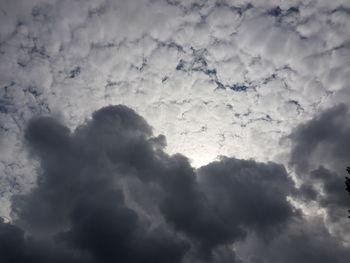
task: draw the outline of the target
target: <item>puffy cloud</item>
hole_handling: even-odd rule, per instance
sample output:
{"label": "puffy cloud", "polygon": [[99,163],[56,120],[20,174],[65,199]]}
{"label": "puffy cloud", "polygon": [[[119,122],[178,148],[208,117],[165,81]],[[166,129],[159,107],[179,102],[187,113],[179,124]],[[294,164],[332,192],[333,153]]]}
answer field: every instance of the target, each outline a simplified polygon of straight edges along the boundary
{"label": "puffy cloud", "polygon": [[291,159],[290,162],[296,173],[296,179],[301,183],[299,198],[309,203],[312,202],[320,208],[326,209],[326,220],[331,230],[342,238],[345,242],[349,242],[347,234],[349,230],[347,219],[347,211],[349,207],[349,198],[345,191],[345,186],[344,182],[346,173],[345,168],[349,165],[350,147],[349,141],[350,135],[350,115],[347,105],[341,104],[321,113],[313,119],[297,127],[290,136],[292,143]]}
{"label": "puffy cloud", "polygon": [[[157,132],[165,134],[170,140],[167,148],[169,153],[181,152],[193,160],[197,167],[211,161],[218,155],[235,156],[239,158],[254,158],[261,161],[272,160],[280,151],[276,147],[280,138],[288,134],[292,128],[301,121],[312,117],[323,105],[332,106],[337,99],[347,103],[348,55],[348,22],[347,1],[228,1],[83,1],[32,1],[2,1],[0,69],[2,99],[0,110],[2,143],[5,155],[10,159],[22,155],[20,141],[26,121],[38,113],[60,113],[70,128],[74,128],[95,110],[103,106],[121,103],[135,108],[150,122]],[[19,178],[26,172],[24,168],[17,170],[10,168],[11,161],[6,158],[3,163],[5,174],[1,181],[14,174]],[[15,162],[18,167],[28,167],[24,155]]]}
{"label": "puffy cloud", "polygon": [[[311,194],[305,195],[305,187],[296,189],[292,180],[282,165],[270,162],[266,163],[225,157],[197,169],[193,168],[186,157],[180,154],[169,155],[163,151],[166,144],[164,135],[154,136],[151,128],[143,118],[125,105],[105,107],[93,113],[91,118],[72,131],[54,117],[37,117],[31,120],[26,129],[25,138],[28,151],[39,161],[37,184],[28,194],[15,195],[12,200],[12,222],[0,221],[0,259],[5,262],[102,262],[121,260],[125,262],[270,262],[274,260],[282,262],[345,262],[348,254],[341,235],[335,234],[317,217],[308,218],[290,202],[289,198],[304,200],[314,198],[322,206],[345,204],[337,189],[337,177],[329,170],[323,167],[311,171],[308,176],[302,162],[305,179],[304,184],[311,187]],[[327,138],[327,132],[320,131],[323,121],[331,116],[341,119],[347,116],[347,108],[342,105],[299,127],[291,136],[294,142],[293,163],[297,165],[308,156],[312,156],[319,138]],[[319,180],[324,184],[324,194],[317,193],[309,183]],[[304,153],[302,147],[307,142],[311,143],[310,152]],[[334,120],[332,124],[341,126],[341,122]],[[322,137],[310,135],[315,131]],[[341,140],[339,135],[332,139]]]}
{"label": "puffy cloud", "polygon": [[326,168],[335,171],[340,172],[344,171],[349,153],[350,146],[348,139],[350,134],[349,117],[348,107],[342,104],[325,111],[320,114],[313,119],[297,127],[290,136],[293,142],[293,147],[291,155],[291,163],[296,166],[299,174],[317,168],[317,166],[322,165]]}
{"label": "puffy cloud", "polygon": [[[125,262],[217,262],[234,261],[236,257],[232,245],[246,237],[250,233],[271,238],[276,234],[277,229],[289,223],[291,219],[299,217],[286,198],[294,191],[294,185],[283,166],[272,163],[261,163],[230,158],[225,158],[196,170],[192,168],[187,158],[179,154],[170,156],[164,152],[165,140],[164,136],[153,137],[151,128],[142,117],[126,106],[118,105],[103,108],[93,113],[92,118],[72,131],[52,117],[33,118],[26,129],[25,136],[29,151],[41,162],[37,184],[28,194],[14,196],[12,204],[13,223],[1,223],[1,239],[4,243],[1,247],[6,253],[1,253],[3,262],[19,262],[24,259],[43,263],[52,258],[67,258],[68,262],[105,262],[113,260],[121,260]],[[30,253],[32,245],[37,251]],[[9,238],[10,243],[4,242]]]}

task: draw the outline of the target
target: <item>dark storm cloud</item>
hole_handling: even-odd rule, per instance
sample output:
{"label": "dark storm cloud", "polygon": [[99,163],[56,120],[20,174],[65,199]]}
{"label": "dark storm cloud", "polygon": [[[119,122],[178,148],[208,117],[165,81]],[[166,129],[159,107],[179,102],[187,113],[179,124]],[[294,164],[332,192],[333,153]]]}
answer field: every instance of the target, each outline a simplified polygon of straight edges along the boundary
{"label": "dark storm cloud", "polygon": [[282,230],[274,239],[269,242],[263,242],[253,239],[249,241],[249,255],[250,259],[246,262],[263,263],[277,262],[290,263],[298,262],[303,263],[330,263],[328,262],[344,263],[348,262],[350,254],[347,247],[343,246],[340,241],[329,233],[322,220],[312,220],[308,222],[302,219],[299,219],[294,222]]}
{"label": "dark storm cloud", "polygon": [[267,232],[288,220],[293,214],[290,204],[286,200],[286,196],[288,196],[293,188],[293,183],[287,174],[283,166],[273,163],[258,163],[252,160],[240,160],[232,158],[225,158],[219,162],[214,162],[199,169],[199,181],[208,198],[208,202],[214,206],[223,221],[228,220],[227,226],[234,227],[241,226],[256,230],[258,232]]}
{"label": "dark storm cloud", "polygon": [[[330,262],[344,263],[349,261],[350,253],[345,243],[347,239],[346,235],[348,222],[342,223],[342,220],[347,220],[347,209],[350,203],[349,198],[345,191],[344,179],[346,166],[349,165],[350,149],[349,145],[350,131],[350,114],[347,106],[339,105],[320,113],[318,116],[296,127],[290,136],[292,147],[290,163],[295,170],[297,178],[301,185],[298,189],[292,189],[293,198],[308,210],[314,205],[314,210],[308,212],[310,216],[295,217],[287,224],[282,225],[278,230],[277,234],[267,242],[263,241],[264,236],[249,236],[246,241],[247,250],[244,262],[264,263],[273,262],[293,263]],[[278,178],[273,179],[276,173],[265,171],[263,176],[271,179],[260,183],[255,186],[254,181],[244,185],[249,186],[249,191],[237,183],[233,184],[242,191],[253,195],[251,188],[257,187],[258,197],[262,196],[264,201],[268,199],[263,192],[269,188],[258,189],[266,181],[272,189],[273,183]],[[261,219],[258,223],[265,222],[271,223],[271,218],[279,218],[278,211],[285,211],[279,215],[286,216],[285,210],[267,209],[269,215],[267,220]],[[271,200],[280,200],[284,192],[272,191],[266,191]],[[282,183],[277,181],[280,191],[289,191],[288,182],[282,179]],[[325,217],[318,217],[319,208],[324,208]],[[223,174],[218,171],[210,174]],[[279,187],[286,184],[285,188]],[[275,230],[276,224],[272,224]],[[232,195],[237,193],[233,190]],[[227,182],[223,185],[229,186]],[[211,196],[216,197],[217,193]],[[270,206],[274,202],[269,202]],[[216,180],[220,179],[219,175]]]}
{"label": "dark storm cloud", "polygon": [[[296,167],[300,173],[307,171],[317,164],[321,165],[321,162],[327,160],[326,165],[330,165],[332,169],[338,169],[342,171],[345,168],[338,165],[348,160],[350,149],[350,143],[349,139],[350,133],[350,126],[349,124],[350,116],[347,105],[341,104],[323,112],[311,120],[297,127],[293,132],[291,136],[293,143],[293,148],[291,156],[291,163],[296,166]],[[322,160],[316,160],[316,157],[322,157]]]}
{"label": "dark storm cloud", "polygon": [[[346,173],[345,168],[349,165],[350,159],[350,114],[347,106],[342,104],[323,112],[313,119],[298,127],[294,131],[291,136],[293,146],[291,156],[291,163],[295,168],[299,177],[303,182],[301,191],[308,200],[317,200],[322,206],[330,209],[335,206],[343,207],[345,216],[345,207],[349,206],[349,202],[348,197],[345,193],[344,177]],[[322,187],[323,194],[317,188],[318,186]],[[335,213],[329,213],[333,216]]]}
{"label": "dark storm cloud", "polygon": [[80,126],[73,132],[53,118],[43,117],[31,120],[26,130],[25,137],[30,152],[39,159],[41,165],[36,187],[29,194],[14,196],[12,204],[14,222],[10,223],[0,222],[0,258],[2,262],[114,262],[239,262],[230,245],[245,238],[252,231],[259,236],[272,238],[281,227],[297,216],[286,199],[293,189],[293,184],[282,166],[272,163],[262,163],[226,158],[203,167],[196,171],[182,154],[170,156],[164,153],[165,140],[164,136],[153,137],[151,128],[144,119],[124,105],[106,107],[94,113],[91,120]]}
{"label": "dark storm cloud", "polygon": [[[247,229],[254,230],[262,234],[267,233],[270,228],[276,228],[280,224],[285,223],[293,214],[291,207],[286,198],[293,186],[283,167],[272,163],[264,164],[230,158],[201,167],[197,173],[197,180],[194,181],[195,175],[186,178],[178,174],[171,181],[171,188],[176,191],[168,197],[161,208],[167,220],[173,223],[175,227],[200,242],[201,249],[208,252],[219,245],[232,243],[245,237]],[[174,185],[181,184],[178,190]],[[168,181],[169,177],[164,179]]]}
{"label": "dark storm cloud", "polygon": [[26,238],[23,230],[14,225],[4,222],[2,218],[0,218],[0,256],[1,262],[21,262],[38,263],[53,262],[57,263],[62,262],[66,262],[70,263],[77,262],[92,262],[89,255],[68,249],[67,247],[62,247],[59,242],[53,242],[49,240],[45,240],[33,238]]}

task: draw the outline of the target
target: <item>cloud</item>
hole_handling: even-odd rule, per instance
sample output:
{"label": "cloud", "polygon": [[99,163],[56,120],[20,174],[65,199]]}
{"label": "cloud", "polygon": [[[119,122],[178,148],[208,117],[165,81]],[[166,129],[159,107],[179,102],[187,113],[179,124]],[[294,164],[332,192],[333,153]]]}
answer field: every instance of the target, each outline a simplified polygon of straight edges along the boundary
{"label": "cloud", "polygon": [[307,203],[314,203],[320,209],[324,209],[326,223],[331,232],[336,235],[345,242],[349,242],[348,233],[349,229],[347,217],[347,211],[349,208],[349,198],[345,191],[345,184],[346,168],[349,164],[350,148],[349,140],[350,136],[350,116],[348,106],[341,104],[320,113],[313,119],[297,127],[290,136],[292,142],[292,146],[290,163],[295,172],[297,178],[301,186],[297,197]]}
{"label": "cloud", "polygon": [[[26,122],[34,115],[46,113],[60,114],[70,128],[74,128],[95,110],[106,105],[122,103],[138,110],[156,130],[170,138],[167,152],[172,153],[181,152],[194,161],[196,167],[210,162],[218,155],[234,156],[238,158],[254,158],[260,161],[272,160],[280,152],[276,146],[280,138],[288,134],[298,123],[313,116],[320,108],[334,105],[334,101],[348,102],[348,23],[347,1],[260,1],[174,1],[85,1],[84,6],[78,1],[47,1],[34,0],[30,1],[1,1],[0,90],[1,146],[3,158],[1,184],[7,187],[9,178],[15,176],[19,182],[18,191],[24,191],[33,180],[24,176],[30,169],[20,143]],[[176,69],[183,64],[183,70]],[[6,198],[11,194],[6,190]]]}
{"label": "cloud", "polygon": [[[344,262],[348,255],[342,236],[330,231],[330,224],[326,224],[318,217],[308,218],[287,199],[291,197],[305,201],[305,187],[296,189],[293,181],[282,165],[271,162],[266,163],[225,157],[197,169],[193,168],[186,157],[180,154],[169,155],[163,151],[167,141],[163,135],[155,136],[146,121],[133,110],[123,105],[105,107],[93,113],[92,117],[72,131],[54,117],[37,117],[32,119],[26,128],[25,137],[27,150],[39,161],[37,185],[27,194],[15,195],[12,200],[12,222],[0,221],[0,259],[5,262],[104,262],[121,260],[125,262],[269,262],[273,261],[288,262]],[[319,140],[312,142],[309,138],[329,138],[320,129],[324,120],[328,120],[328,130],[330,117],[340,133],[347,134],[340,121],[348,115],[347,107],[341,105],[298,127],[291,136],[294,143],[293,164],[304,163],[306,154],[311,158]],[[321,167],[306,175],[304,186],[308,186],[318,204],[328,209],[329,204],[341,205],[337,185],[334,171]],[[321,181],[324,185],[324,195],[316,192],[311,182]],[[311,143],[310,152],[302,152],[306,142]],[[331,137],[336,141],[342,140],[339,135]],[[311,135],[314,130],[320,137]],[[333,221],[333,225],[341,224]]]}
{"label": "cloud", "polygon": [[[67,258],[67,262],[104,262],[114,260],[126,262],[222,262],[235,260],[235,254],[231,247],[234,243],[244,239],[251,232],[270,238],[276,234],[276,229],[285,225],[293,218],[299,217],[286,198],[293,191],[294,185],[283,166],[273,163],[261,163],[230,158],[226,158],[195,170],[186,157],[179,154],[170,156],[164,152],[165,140],[164,136],[153,137],[151,128],[143,118],[125,105],[104,107],[93,113],[92,118],[71,132],[68,128],[54,118],[42,117],[32,119],[27,126],[25,136],[28,149],[40,162],[37,184],[28,194],[14,196],[12,204],[13,223],[1,223],[3,248],[6,252],[2,258],[5,262],[19,262],[23,259],[46,263],[49,258]],[[29,251],[33,245],[39,250],[33,254]],[[5,240],[10,237],[10,242],[7,246]]]}
{"label": "cloud", "polygon": [[[132,1],[55,1],[28,0],[0,2],[0,214],[9,217],[11,196],[30,192],[25,199],[18,196],[13,199],[13,226],[24,232],[22,250],[25,255],[37,247],[35,262],[49,255],[38,253],[43,245],[54,261],[57,253],[74,260],[96,260],[100,252],[92,253],[93,244],[80,244],[80,231],[75,229],[80,219],[73,216],[73,210],[83,206],[85,196],[78,195],[79,185],[87,191],[94,185],[103,188],[108,185],[106,196],[97,191],[95,207],[105,207],[98,201],[116,197],[118,206],[110,216],[117,218],[134,214],[136,230],[124,233],[134,243],[124,251],[138,254],[153,253],[151,247],[142,252],[135,239],[148,240],[150,245],[162,240],[173,247],[173,258],[191,262],[210,260],[220,262],[236,260],[242,255],[236,248],[240,242],[247,243],[255,233],[262,248],[267,236],[284,241],[290,232],[282,229],[279,238],[272,229],[291,228],[292,221],[301,216],[283,197],[290,194],[305,206],[316,206],[316,214],[324,213],[328,233],[334,246],[346,241],[347,225],[343,219],[347,200],[343,195],[343,166],[348,165],[347,138],[347,125],[336,117],[348,119],[347,109],[341,107],[333,109],[335,113],[317,114],[340,103],[349,104],[349,0],[285,1],[240,0],[236,1]],[[86,122],[97,109],[113,104],[124,104],[134,109],[147,120],[123,124],[115,120],[105,120],[106,111]],[[293,129],[291,162],[301,187],[296,191],[288,178],[273,186],[276,172],[287,178],[283,167],[267,161],[288,162],[289,145],[279,145],[280,139],[289,135]],[[253,191],[259,191],[267,201],[266,210],[276,215],[276,221],[269,222],[267,214],[245,209],[244,205],[263,206],[251,201]],[[225,174],[218,189],[226,195],[221,198],[210,185],[215,170]],[[300,219],[306,233],[303,239],[308,240],[310,225]],[[264,174],[268,174],[264,187],[258,179]],[[166,146],[165,136],[153,137],[152,132],[164,135],[169,139]],[[27,127],[29,120],[37,116],[52,116],[32,120]],[[280,242],[288,248],[294,241]],[[255,186],[242,193],[248,183]],[[115,136],[105,134],[105,130],[112,130]],[[45,212],[37,215],[33,207]],[[327,116],[332,120],[327,131]],[[233,157],[220,160],[219,155]],[[266,260],[274,256],[267,252]],[[252,158],[257,162],[240,160]],[[234,224],[227,222],[232,216]],[[180,182],[187,182],[185,189]],[[250,175],[240,179],[248,171]],[[69,204],[73,198],[77,203]]]}
{"label": "cloud", "polygon": [[256,263],[279,262],[287,263],[298,262],[304,263],[311,262],[335,262],[344,263],[348,261],[349,254],[348,247],[342,245],[342,241],[330,234],[328,229],[324,225],[324,221],[319,219],[309,220],[296,220],[287,226],[273,239],[269,242],[265,242],[253,235],[249,237],[245,244],[237,249],[241,253],[240,255],[244,260],[243,262],[249,263],[258,262]]}
{"label": "cloud", "polygon": [[[291,163],[297,167],[298,171],[303,172],[312,169],[319,163],[324,163],[326,165],[330,165],[328,168],[340,171],[343,168],[338,164],[346,162],[349,147],[348,142],[346,139],[349,134],[349,118],[348,107],[342,104],[325,111],[319,114],[313,119],[297,127],[290,136],[293,142],[293,147],[291,155]],[[324,158],[320,160],[315,158]]]}
{"label": "cloud", "polygon": [[303,185],[316,189],[318,184],[322,185],[324,195],[315,190],[322,204],[325,206],[334,205],[347,206],[347,197],[344,193],[343,179],[345,175],[345,169],[349,163],[350,147],[349,141],[350,133],[350,125],[349,127],[350,115],[347,105],[341,104],[321,113],[313,119],[297,127],[293,132],[290,137],[292,141],[291,164],[296,169],[296,173],[300,178]]}

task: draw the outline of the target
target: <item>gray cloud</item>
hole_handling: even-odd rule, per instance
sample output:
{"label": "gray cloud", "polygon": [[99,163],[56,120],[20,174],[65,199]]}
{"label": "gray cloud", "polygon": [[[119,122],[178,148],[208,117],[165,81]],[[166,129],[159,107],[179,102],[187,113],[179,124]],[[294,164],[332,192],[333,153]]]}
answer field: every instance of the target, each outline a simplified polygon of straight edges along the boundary
{"label": "gray cloud", "polygon": [[289,263],[296,262],[306,263],[309,262],[333,262],[344,263],[348,261],[349,254],[348,247],[342,245],[341,239],[335,238],[324,225],[323,220],[306,220],[296,220],[287,226],[273,239],[268,242],[264,242],[259,238],[251,236],[240,249],[245,262],[249,263],[258,262],[256,263],[279,262]]}
{"label": "gray cloud", "polygon": [[[163,150],[164,136],[153,137],[151,128],[144,119],[127,107],[121,105],[105,107],[94,113],[91,120],[80,126],[73,132],[53,118],[43,117],[31,120],[26,130],[25,136],[29,149],[40,161],[40,171],[36,186],[29,194],[13,196],[12,208],[13,224],[2,222],[4,240],[10,235],[15,239],[3,258],[9,262],[21,262],[16,256],[44,262],[58,254],[78,262],[106,262],[112,260],[121,260],[125,262],[222,262],[235,260],[234,252],[230,246],[236,242],[243,239],[252,231],[258,235],[272,238],[278,228],[288,224],[292,218],[299,217],[287,200],[287,196],[293,191],[294,185],[282,165],[227,158],[196,170],[191,167],[187,158],[181,155],[168,156]],[[38,254],[33,255],[28,252],[33,243],[40,248]],[[62,251],[46,247],[57,243]]]}
{"label": "gray cloud", "polygon": [[336,235],[345,242],[348,242],[348,234],[349,228],[347,220],[347,211],[349,208],[349,198],[345,191],[345,186],[344,182],[346,174],[345,168],[349,165],[350,147],[349,141],[350,135],[350,115],[347,105],[341,104],[322,112],[313,119],[297,127],[293,132],[290,137],[292,141],[291,164],[296,173],[297,179],[300,183],[300,192],[297,194],[300,199],[307,203],[314,202],[320,208],[326,209],[325,218],[329,229]]}
{"label": "gray cloud", "polygon": [[[348,203],[347,197],[344,193],[344,188],[343,179],[345,175],[345,169],[348,165],[350,153],[350,145],[349,141],[350,133],[350,125],[349,127],[350,116],[347,105],[342,104],[319,114],[317,117],[296,128],[290,137],[293,143],[291,155],[291,163],[296,170],[298,175],[304,185],[305,189],[310,189],[314,188],[314,191],[317,195],[321,204],[326,207],[333,205],[346,207]],[[317,189],[317,184],[321,184],[324,192],[324,197]]]}
{"label": "gray cloud", "polygon": [[293,142],[293,147],[291,155],[291,163],[296,166],[299,174],[313,169],[318,165],[322,164],[329,169],[343,172],[348,158],[350,145],[348,140],[350,127],[349,124],[349,117],[348,108],[346,105],[342,104],[327,110],[318,115],[313,119],[297,127],[290,136]]}

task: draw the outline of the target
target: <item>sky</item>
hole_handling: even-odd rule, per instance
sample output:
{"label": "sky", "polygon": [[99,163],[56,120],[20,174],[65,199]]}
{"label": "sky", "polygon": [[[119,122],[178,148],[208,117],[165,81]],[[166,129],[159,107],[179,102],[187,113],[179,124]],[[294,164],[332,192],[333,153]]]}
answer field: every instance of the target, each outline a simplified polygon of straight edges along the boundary
{"label": "sky", "polygon": [[5,263],[32,262],[105,263],[109,262],[140,263],[227,263],[295,263],[349,262],[350,254],[350,222],[347,217],[350,206],[350,197],[345,190],[346,167],[350,165],[350,0],[124,0],[0,0],[0,261]]}

